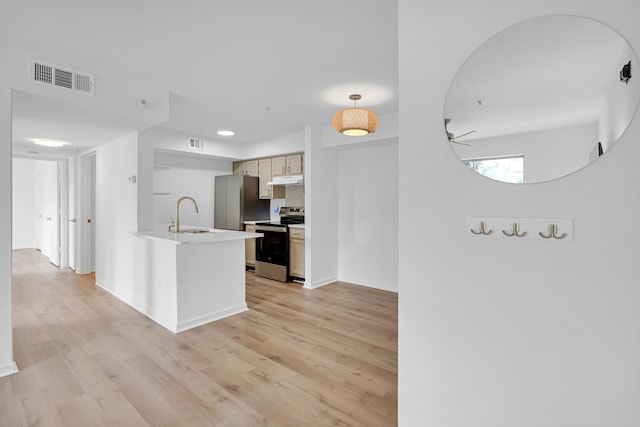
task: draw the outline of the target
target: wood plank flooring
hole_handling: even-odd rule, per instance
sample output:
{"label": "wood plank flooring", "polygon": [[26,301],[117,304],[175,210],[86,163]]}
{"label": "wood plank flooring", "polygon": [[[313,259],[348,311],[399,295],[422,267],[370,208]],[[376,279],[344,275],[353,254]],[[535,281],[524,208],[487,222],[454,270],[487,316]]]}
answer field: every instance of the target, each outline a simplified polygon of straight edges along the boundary
{"label": "wood plank flooring", "polygon": [[94,285],[94,275],[81,275],[54,267],[36,250],[16,250],[13,254],[13,318],[15,359],[21,372],[0,379],[0,426],[316,426],[397,426],[397,294],[339,282],[314,290],[302,289],[299,285],[276,282],[247,273],[247,300],[250,311],[175,335]]}

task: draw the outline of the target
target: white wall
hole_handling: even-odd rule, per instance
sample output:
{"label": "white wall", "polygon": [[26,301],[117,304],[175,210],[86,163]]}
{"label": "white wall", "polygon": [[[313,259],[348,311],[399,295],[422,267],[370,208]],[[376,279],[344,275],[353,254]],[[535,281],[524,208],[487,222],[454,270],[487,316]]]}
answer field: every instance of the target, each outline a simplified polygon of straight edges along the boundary
{"label": "white wall", "polygon": [[598,142],[598,125],[594,123],[588,125],[503,136],[468,141],[470,145],[452,144],[452,148],[461,159],[470,159],[488,157],[516,155],[524,155],[524,161],[525,183],[542,182],[561,177],[580,169],[589,163],[589,155]]}
{"label": "white wall", "polygon": [[12,185],[12,249],[29,248],[35,248],[35,228],[36,224],[35,217],[35,179],[36,161],[31,159],[13,158]]}
{"label": "white wall", "polygon": [[262,157],[267,157],[277,155],[304,151],[305,143],[305,135],[303,131],[266,139],[247,144],[243,144],[242,149],[242,159],[248,159]]}
{"label": "white wall", "polygon": [[97,204],[96,282],[115,295],[129,294],[136,291],[134,270],[136,266],[135,247],[138,238],[130,234],[138,230],[138,186],[129,182],[129,177],[138,174],[138,133],[133,133],[98,147],[96,155]]}
{"label": "white wall", "polygon": [[[401,123],[399,161],[400,178],[399,315],[399,426],[548,427],[637,426],[640,414],[640,297],[638,252],[640,204],[640,171],[635,164],[640,155],[640,120],[636,117],[620,141],[602,158],[577,173],[547,183],[519,186],[496,182],[468,172],[448,146],[442,124],[446,93],[458,68],[479,45],[503,29],[527,19],[552,14],[576,14],[600,21],[621,33],[636,51],[640,50],[639,3],[629,0],[578,2],[571,0],[542,0],[534,2],[448,0],[437,2],[399,0],[400,96]],[[467,216],[567,217],[574,220],[574,241],[492,239],[470,234],[466,226]],[[417,211],[426,227],[415,227]],[[414,188],[422,183],[418,196]]]}
{"label": "white wall", "polygon": [[338,260],[336,248],[338,247],[338,201],[337,197],[338,179],[338,157],[336,151],[322,147],[321,131],[318,127],[309,126],[305,127],[305,154],[304,159],[305,181],[305,287],[310,288],[322,286],[337,280],[338,276]]}
{"label": "white wall", "polygon": [[215,177],[219,175],[227,175],[232,173],[232,160],[207,159],[155,152],[155,165],[163,165],[170,169],[158,170],[154,171],[154,193],[171,193],[167,195],[155,195],[154,200],[154,207],[155,229],[166,229],[171,220],[175,220],[176,214],[176,200],[182,196],[191,196],[196,200],[200,213],[195,213],[192,204],[186,201],[181,204],[180,217],[181,225],[188,225],[204,227],[213,227],[214,221],[214,211]]}
{"label": "white wall", "polygon": [[632,61],[631,72],[632,78],[625,84],[621,83],[618,78],[614,78],[607,91],[607,98],[603,113],[600,122],[600,140],[605,151],[611,148],[625,131],[628,124],[634,115],[638,107],[638,98],[640,95],[640,84],[637,79],[634,79],[634,70],[638,67],[637,59],[632,50],[626,45],[621,56],[617,67],[619,71],[628,61]]}
{"label": "white wall", "polygon": [[[96,154],[97,166],[98,221],[97,226],[97,258],[96,283],[105,290],[142,312],[156,314],[160,308],[158,298],[159,286],[166,278],[158,276],[152,264],[154,247],[148,240],[132,235],[135,231],[148,230],[153,221],[153,198],[151,185],[153,178],[153,147],[151,143],[153,132],[134,133],[99,146]],[[135,184],[129,182],[129,177],[137,174],[138,179]]]}
{"label": "white wall", "polygon": [[[2,229],[0,233],[0,377],[16,372],[17,368],[13,359],[13,354],[11,298],[11,238],[12,232],[11,228],[12,220],[10,203],[6,203],[11,197],[12,152],[11,143],[11,94],[9,81],[5,67],[0,67],[0,198],[6,202],[0,204],[0,225]],[[4,40],[0,40],[0,51],[5,51]]]}
{"label": "white wall", "polygon": [[[372,143],[341,150],[338,154],[338,205],[340,213],[338,217],[338,260],[339,280],[396,292],[398,287],[398,142],[394,143]],[[421,186],[414,186],[416,196],[420,194]],[[416,227],[423,226],[418,218],[413,222]]]}
{"label": "white wall", "polygon": [[[212,156],[222,158],[239,159],[244,158],[244,148],[242,144],[238,144],[231,140],[213,140],[210,138],[205,138],[200,135],[188,134],[162,128],[161,125],[144,131],[143,134],[149,134],[153,135],[153,146],[159,149],[177,151],[182,152],[186,154]],[[195,149],[189,148],[188,141],[189,137],[203,138],[205,141],[205,145],[204,149]]]}

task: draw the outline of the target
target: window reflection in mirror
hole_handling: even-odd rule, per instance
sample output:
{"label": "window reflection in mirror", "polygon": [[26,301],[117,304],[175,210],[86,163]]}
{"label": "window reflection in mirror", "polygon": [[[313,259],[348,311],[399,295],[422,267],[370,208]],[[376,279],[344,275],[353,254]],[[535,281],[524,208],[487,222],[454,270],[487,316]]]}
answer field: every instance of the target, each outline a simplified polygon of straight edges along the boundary
{"label": "window reflection in mirror", "polygon": [[[524,174],[522,181],[506,176],[489,176],[498,181],[527,183],[544,182],[564,176],[582,168],[600,156],[593,153],[607,152],[625,131],[636,111],[640,97],[640,80],[633,78],[634,70],[639,69],[635,54],[622,37],[610,28],[593,20],[572,16],[548,16],[523,22],[501,32],[480,46],[460,68],[450,87],[444,109],[445,131],[451,147],[462,161],[522,157]],[[621,69],[631,60],[631,78],[626,82],[620,80]]]}
{"label": "window reflection in mirror", "polygon": [[510,183],[515,183],[519,184],[524,183],[524,179],[523,156],[513,156],[509,157],[490,158],[478,159],[466,159],[462,162],[476,172],[482,175],[495,180]]}

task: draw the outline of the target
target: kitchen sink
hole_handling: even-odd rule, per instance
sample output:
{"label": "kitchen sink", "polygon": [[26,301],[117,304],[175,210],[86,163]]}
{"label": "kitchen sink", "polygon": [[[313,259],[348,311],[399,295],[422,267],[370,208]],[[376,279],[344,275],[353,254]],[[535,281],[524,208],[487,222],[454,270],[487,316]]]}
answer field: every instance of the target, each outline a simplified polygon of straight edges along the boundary
{"label": "kitchen sink", "polygon": [[193,234],[204,233],[209,233],[213,232],[213,231],[205,229],[189,229],[185,230],[181,230],[180,233],[189,233]]}

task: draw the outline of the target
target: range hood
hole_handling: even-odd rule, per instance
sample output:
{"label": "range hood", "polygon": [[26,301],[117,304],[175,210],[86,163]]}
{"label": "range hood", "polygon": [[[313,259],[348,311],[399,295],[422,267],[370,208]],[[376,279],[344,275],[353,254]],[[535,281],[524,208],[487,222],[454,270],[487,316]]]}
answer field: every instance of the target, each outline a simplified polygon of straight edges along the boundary
{"label": "range hood", "polygon": [[303,185],[303,175],[289,175],[287,176],[274,176],[272,180],[266,184],[272,186],[298,186]]}

